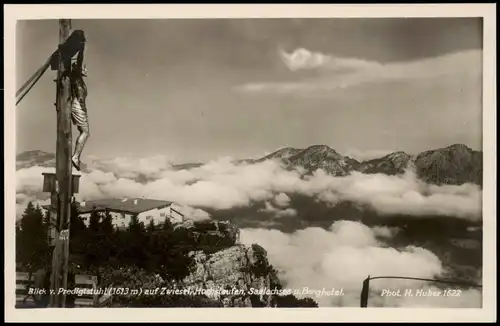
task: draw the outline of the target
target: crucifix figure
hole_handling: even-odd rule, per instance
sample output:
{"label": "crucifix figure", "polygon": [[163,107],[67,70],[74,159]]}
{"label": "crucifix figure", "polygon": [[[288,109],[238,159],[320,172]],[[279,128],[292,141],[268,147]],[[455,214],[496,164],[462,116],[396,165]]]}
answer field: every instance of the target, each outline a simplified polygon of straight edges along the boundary
{"label": "crucifix figure", "polygon": [[78,54],[78,58],[77,62],[73,63],[70,72],[71,94],[71,109],[72,121],[80,133],[76,141],[74,152],[71,159],[74,167],[80,172],[80,158],[86,142],[90,135],[89,130],[89,125],[87,109],[86,105],[87,89],[84,79],[87,75],[87,67],[82,63],[83,59],[83,48]]}

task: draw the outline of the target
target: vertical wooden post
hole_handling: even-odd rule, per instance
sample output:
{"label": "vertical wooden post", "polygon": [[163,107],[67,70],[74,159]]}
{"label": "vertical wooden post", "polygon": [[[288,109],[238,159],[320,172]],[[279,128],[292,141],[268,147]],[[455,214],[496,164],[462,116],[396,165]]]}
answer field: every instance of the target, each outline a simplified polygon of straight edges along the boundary
{"label": "vertical wooden post", "polygon": [[[67,280],[69,253],[69,234],[71,205],[72,189],[72,167],[71,158],[72,144],[70,88],[70,81],[67,73],[71,66],[71,57],[63,55],[60,50],[59,55],[57,78],[57,132],[56,165],[56,188],[57,228],[52,273],[52,290],[56,292],[51,301],[51,306],[56,307],[64,307],[65,303],[65,294],[58,295],[60,289],[67,289]],[[71,24],[71,20],[67,19],[59,19],[59,44],[62,45],[70,35]]]}
{"label": "vertical wooden post", "polygon": [[363,282],[361,294],[360,299],[360,307],[362,308],[366,308],[368,307],[369,291],[370,280],[370,276],[368,276]]}

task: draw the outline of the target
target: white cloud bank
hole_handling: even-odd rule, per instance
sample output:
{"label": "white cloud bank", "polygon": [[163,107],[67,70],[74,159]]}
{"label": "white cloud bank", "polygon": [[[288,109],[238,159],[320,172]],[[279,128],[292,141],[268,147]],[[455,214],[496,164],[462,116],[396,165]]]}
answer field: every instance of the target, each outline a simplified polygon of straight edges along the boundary
{"label": "white cloud bank", "polygon": [[[297,231],[292,234],[286,234],[276,230],[256,229],[242,229],[241,234],[241,241],[245,244],[257,243],[267,250],[270,263],[280,272],[279,276],[287,289],[300,289],[320,290],[343,289],[344,296],[328,296],[302,295],[312,297],[322,306],[346,306],[359,307],[362,282],[367,276],[400,276],[426,278],[432,279],[440,276],[445,271],[438,257],[428,250],[416,247],[407,247],[400,251],[386,246],[376,237],[380,235],[390,236],[394,231],[387,228],[379,227],[375,230],[357,222],[345,221],[337,221],[328,230],[313,227]],[[461,291],[460,296],[450,297],[433,297],[417,296],[417,290],[443,292],[425,282],[408,280],[381,279],[371,281],[370,290],[369,306],[402,307],[481,307],[481,292],[474,290]],[[399,297],[381,296],[383,289],[400,290],[402,295],[406,289],[412,289],[414,296]]]}
{"label": "white cloud bank", "polygon": [[290,203],[290,197],[288,196],[284,193],[279,193],[274,197],[274,201],[278,206],[283,207],[287,207]]}
{"label": "white cloud bank", "polygon": [[447,54],[437,57],[407,62],[398,62],[383,64],[375,61],[371,61],[355,58],[344,58],[303,49],[298,49],[292,53],[278,52],[284,63],[291,71],[309,70],[314,69],[321,70],[322,74],[318,77],[302,79],[294,79],[287,82],[253,82],[237,86],[234,90],[245,93],[260,93],[264,92],[277,93],[306,93],[320,91],[328,91],[353,87],[369,83],[379,83],[397,81],[427,80],[431,83],[432,79],[446,77],[455,78],[471,76],[480,78],[482,70],[482,50],[469,50]]}
{"label": "white cloud bank", "polygon": [[279,54],[282,59],[284,64],[292,71],[306,70],[311,69],[326,69],[334,71],[349,70],[373,69],[382,67],[383,65],[375,61],[370,61],[357,58],[347,58],[337,57],[319,52],[313,52],[303,48],[299,48],[291,53],[288,53],[281,49],[278,50]]}
{"label": "white cloud bank", "polygon": [[295,216],[297,215],[297,211],[296,210],[292,208],[288,208],[284,209],[274,207],[272,204],[266,201],[265,204],[265,208],[258,211],[270,214],[272,214],[277,217]]}
{"label": "white cloud bank", "polygon": [[[401,176],[391,176],[379,174],[366,175],[361,173],[354,173],[345,177],[333,177],[319,170],[311,176],[302,178],[298,172],[286,170],[276,162],[268,161],[253,165],[235,164],[229,159],[224,158],[193,169],[176,171],[166,164],[144,164],[149,177],[154,176],[155,180],[143,183],[130,179],[131,175],[137,176],[137,167],[133,164],[123,164],[125,159],[118,160],[115,167],[108,163],[107,169],[115,172],[107,172],[97,169],[83,175],[80,180],[80,191],[76,199],[87,200],[115,197],[141,197],[173,201],[185,206],[220,209],[248,206],[252,201],[269,201],[269,205],[288,217],[294,215],[293,207],[289,207],[290,199],[287,194],[295,193],[309,196],[332,205],[345,200],[368,206],[382,214],[406,214],[415,216],[430,215],[445,215],[472,220],[481,220],[481,190],[478,186],[471,184],[456,186],[438,186],[426,184],[417,179],[414,172],[410,171]],[[16,171],[16,185],[17,201],[19,210],[30,199],[46,199],[48,194],[41,193],[43,180],[41,172],[54,170],[49,168],[33,167]],[[152,162],[163,162],[155,158]],[[131,167],[132,172],[126,168]]]}

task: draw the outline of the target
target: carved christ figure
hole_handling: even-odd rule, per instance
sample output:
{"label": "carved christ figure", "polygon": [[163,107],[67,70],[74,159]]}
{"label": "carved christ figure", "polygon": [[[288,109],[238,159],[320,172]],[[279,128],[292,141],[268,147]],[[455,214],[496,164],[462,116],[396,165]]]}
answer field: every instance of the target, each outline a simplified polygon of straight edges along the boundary
{"label": "carved christ figure", "polygon": [[84,79],[87,75],[87,71],[86,66],[81,64],[81,60],[77,60],[79,61],[72,64],[70,75],[71,91],[71,106],[72,122],[77,128],[79,132],[72,157],[72,165],[80,172],[80,158],[86,142],[90,135],[87,109],[86,105],[87,89]]}

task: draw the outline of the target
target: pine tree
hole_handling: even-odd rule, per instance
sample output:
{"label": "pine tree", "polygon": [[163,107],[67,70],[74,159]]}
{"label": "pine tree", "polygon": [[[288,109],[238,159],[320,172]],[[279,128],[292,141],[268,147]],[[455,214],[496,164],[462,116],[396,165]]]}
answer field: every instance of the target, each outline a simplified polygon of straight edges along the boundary
{"label": "pine tree", "polygon": [[89,226],[88,228],[90,232],[95,233],[99,232],[100,226],[101,216],[99,212],[98,213],[95,207],[94,207],[89,218]]}
{"label": "pine tree", "polygon": [[70,233],[70,253],[75,257],[85,257],[86,252],[89,239],[86,226],[84,221],[79,213],[78,203],[75,201],[73,201],[71,207]]}
{"label": "pine tree", "polygon": [[123,245],[123,250],[126,254],[126,260],[130,263],[137,266],[144,266],[144,263],[147,262],[147,253],[145,249],[147,245],[147,238],[143,228],[143,223],[140,223],[139,220],[138,215],[132,215],[129,225],[126,232],[124,234],[124,238],[126,241]]}
{"label": "pine tree", "polygon": [[114,230],[113,220],[111,214],[108,212],[110,211],[106,211],[102,220],[100,227],[102,233],[106,236],[111,236]]}
{"label": "pine tree", "polygon": [[128,229],[129,232],[133,234],[138,234],[142,233],[143,229],[143,223],[140,223],[138,217],[138,215],[132,215],[131,218]]}
{"label": "pine tree", "polygon": [[79,213],[78,205],[76,201],[73,201],[71,205],[71,218],[70,223],[71,223],[70,227],[71,237],[77,237],[83,232],[86,230],[86,226],[84,222]]}
{"label": "pine tree", "polygon": [[19,237],[19,257],[20,263],[37,265],[45,263],[42,260],[48,251],[48,244],[43,212],[38,205],[35,207],[32,202],[29,202],[24,212],[20,222]]}
{"label": "pine tree", "polygon": [[32,228],[33,222],[34,221],[33,216],[36,214],[35,207],[31,201],[27,203],[27,205],[21,219],[21,223],[20,224],[21,230],[28,230]]}
{"label": "pine tree", "polygon": [[109,237],[105,232],[113,232],[112,224],[107,221],[105,215],[97,211],[96,207],[94,207],[89,218],[89,225],[85,237],[85,247],[83,253],[86,266],[90,268],[99,266],[106,263],[109,259],[111,255],[111,245]]}
{"label": "pine tree", "polygon": [[147,229],[148,233],[152,234],[154,232],[155,228],[155,224],[153,219],[150,220],[150,221]]}
{"label": "pine tree", "polygon": [[163,226],[163,230],[168,231],[172,231],[173,229],[173,225],[169,217],[167,216],[166,215],[165,220]]}

